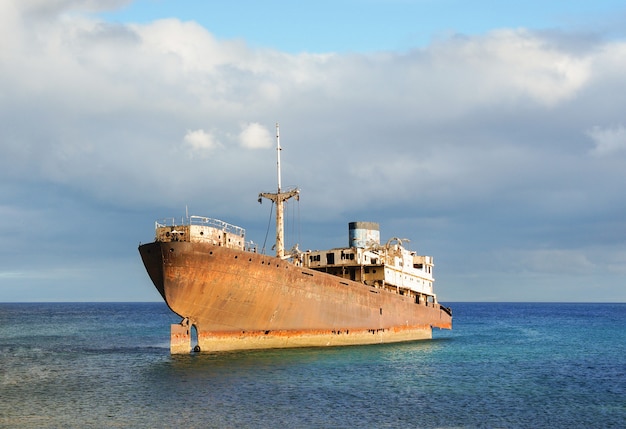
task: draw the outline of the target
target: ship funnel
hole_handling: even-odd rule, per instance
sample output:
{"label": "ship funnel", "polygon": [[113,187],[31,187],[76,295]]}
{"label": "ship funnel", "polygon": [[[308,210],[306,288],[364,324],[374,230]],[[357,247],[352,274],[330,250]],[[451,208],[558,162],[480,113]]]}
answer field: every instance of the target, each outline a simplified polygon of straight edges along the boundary
{"label": "ship funnel", "polygon": [[373,244],[380,245],[380,237],[379,224],[374,222],[364,222],[349,222],[349,247],[364,248]]}

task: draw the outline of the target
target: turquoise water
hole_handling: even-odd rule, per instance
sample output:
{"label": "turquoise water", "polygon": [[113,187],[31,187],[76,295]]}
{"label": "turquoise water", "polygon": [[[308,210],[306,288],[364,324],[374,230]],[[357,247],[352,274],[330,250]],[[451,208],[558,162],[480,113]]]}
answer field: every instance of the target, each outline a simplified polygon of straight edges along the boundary
{"label": "turquoise water", "polygon": [[626,304],[560,304],[448,303],[454,310],[454,331],[434,331],[435,340],[400,344],[317,349],[278,350],[180,356],[169,356],[169,325],[180,320],[162,304],[77,304],[0,304],[0,427],[64,427],[307,428],[311,427],[434,428],[579,428],[623,427],[626,420]]}

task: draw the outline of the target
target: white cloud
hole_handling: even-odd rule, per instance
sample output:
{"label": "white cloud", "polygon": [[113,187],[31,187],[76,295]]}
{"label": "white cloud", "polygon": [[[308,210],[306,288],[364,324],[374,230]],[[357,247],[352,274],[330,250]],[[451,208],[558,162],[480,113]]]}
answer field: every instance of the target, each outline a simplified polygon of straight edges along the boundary
{"label": "white cloud", "polygon": [[242,130],[239,136],[239,140],[242,147],[253,149],[267,148],[272,147],[273,143],[272,137],[268,129],[259,123],[254,122],[248,124],[242,125]]}
{"label": "white cloud", "polygon": [[220,142],[211,134],[201,129],[198,130],[188,131],[184,137],[184,141],[190,148],[194,153],[202,153],[207,152],[222,146]]}
{"label": "white cloud", "polygon": [[626,128],[620,124],[619,126],[610,128],[604,128],[597,126],[595,126],[591,129],[587,131],[588,136],[592,139],[595,146],[592,150],[592,154],[599,156],[603,156],[626,150]]}
{"label": "white cloud", "polygon": [[424,51],[427,56],[427,61],[416,63],[416,71],[425,82],[433,84],[435,89],[453,97],[465,106],[469,104],[500,103],[510,104],[527,100],[549,107],[571,98],[587,83],[591,76],[591,60],[588,56],[559,49],[548,40],[527,30],[497,30],[482,36],[470,37],[455,37],[438,42]]}
{"label": "white cloud", "polygon": [[43,15],[57,15],[71,10],[73,11],[92,12],[115,9],[131,2],[133,0],[4,0],[3,3],[28,14]]}

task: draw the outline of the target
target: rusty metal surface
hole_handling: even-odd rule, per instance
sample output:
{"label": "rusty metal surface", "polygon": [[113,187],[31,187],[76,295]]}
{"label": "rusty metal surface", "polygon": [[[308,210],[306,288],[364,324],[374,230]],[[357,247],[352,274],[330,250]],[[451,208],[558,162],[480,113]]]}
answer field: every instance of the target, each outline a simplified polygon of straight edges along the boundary
{"label": "rusty metal surface", "polygon": [[[352,345],[374,344],[427,339],[432,338],[432,330],[428,325],[420,327],[413,327],[405,329],[373,330],[320,331],[311,330],[295,331],[264,331],[232,333],[222,333],[202,332],[198,334],[197,343],[200,349],[206,351],[222,351],[246,349],[277,348],[345,346]],[[187,345],[187,352],[191,347]]]}
{"label": "rusty metal surface", "polygon": [[225,344],[226,349],[243,348],[276,347],[287,347],[304,345],[361,344],[372,342],[430,338],[431,326],[450,330],[453,318],[437,304],[417,304],[411,298],[291,264],[274,257],[198,243],[180,242],[156,242],[140,246],[140,253],[151,279],[171,309],[197,328],[199,344],[214,350]]}

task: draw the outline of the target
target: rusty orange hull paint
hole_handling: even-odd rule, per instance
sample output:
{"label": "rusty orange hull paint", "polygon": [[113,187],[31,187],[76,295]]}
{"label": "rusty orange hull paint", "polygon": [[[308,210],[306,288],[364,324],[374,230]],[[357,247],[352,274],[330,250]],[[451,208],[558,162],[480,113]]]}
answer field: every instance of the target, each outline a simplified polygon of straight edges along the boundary
{"label": "rusty orange hull paint", "polygon": [[431,338],[431,327],[452,329],[452,317],[437,304],[416,304],[412,298],[295,265],[270,256],[201,243],[179,242],[154,242],[138,247],[150,277],[170,309],[185,319],[197,329],[199,346],[204,350],[230,350],[237,349],[362,344]]}

